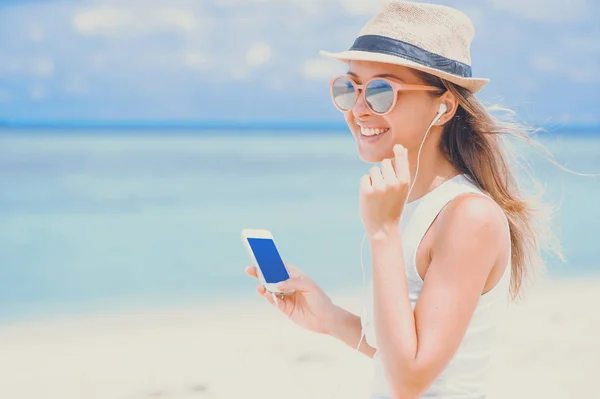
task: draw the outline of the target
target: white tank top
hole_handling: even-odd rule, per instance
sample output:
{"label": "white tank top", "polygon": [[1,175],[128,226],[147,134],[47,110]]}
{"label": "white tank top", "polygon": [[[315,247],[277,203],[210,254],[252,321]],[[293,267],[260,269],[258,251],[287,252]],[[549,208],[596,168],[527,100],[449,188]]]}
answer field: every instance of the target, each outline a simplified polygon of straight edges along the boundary
{"label": "white tank top", "polygon": [[[493,350],[496,326],[501,320],[509,302],[509,285],[511,275],[510,252],[509,261],[503,276],[493,288],[481,296],[465,335],[457,351],[444,371],[421,397],[429,399],[483,399],[486,395],[485,384],[487,367]],[[402,233],[404,258],[409,297],[413,310],[419,297],[423,284],[416,267],[416,254],[421,240],[443,207],[460,194],[475,193],[486,195],[462,174],[448,180],[421,198],[406,204],[400,223],[400,229]],[[374,364],[372,380],[372,399],[390,398],[380,358],[376,352],[373,359]],[[372,312],[372,281],[371,281],[366,314],[363,323],[368,344],[377,348]]]}

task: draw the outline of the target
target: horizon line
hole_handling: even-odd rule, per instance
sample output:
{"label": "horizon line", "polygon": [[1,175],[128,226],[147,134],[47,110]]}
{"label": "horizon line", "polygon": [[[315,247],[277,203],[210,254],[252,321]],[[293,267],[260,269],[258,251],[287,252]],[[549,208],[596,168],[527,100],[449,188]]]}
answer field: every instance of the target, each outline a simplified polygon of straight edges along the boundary
{"label": "horizon line", "polygon": [[[58,128],[71,129],[195,129],[230,130],[242,129],[247,130],[272,130],[276,129],[297,130],[345,130],[349,127],[342,121],[322,120],[302,121],[286,120],[191,120],[139,120],[133,119],[113,120],[89,119],[0,119],[0,129],[53,129]],[[600,133],[600,123],[593,124],[577,123],[556,123],[550,124],[534,124],[535,127],[551,132],[589,132]]]}

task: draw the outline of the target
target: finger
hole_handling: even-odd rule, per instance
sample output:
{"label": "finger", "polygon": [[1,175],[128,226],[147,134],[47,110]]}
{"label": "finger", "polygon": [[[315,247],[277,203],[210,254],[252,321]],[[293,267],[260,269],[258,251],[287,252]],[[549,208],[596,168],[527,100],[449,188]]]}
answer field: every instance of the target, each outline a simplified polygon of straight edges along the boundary
{"label": "finger", "polygon": [[246,274],[247,274],[252,277],[257,278],[258,278],[256,267],[252,266],[247,266],[245,269]]}
{"label": "finger", "polygon": [[293,277],[283,282],[277,284],[278,289],[282,291],[289,291],[293,290],[297,292],[308,292],[314,289],[314,282],[308,278],[304,276],[300,276],[296,277]]}
{"label": "finger", "polygon": [[369,194],[373,192],[373,188],[371,184],[371,179],[369,175],[365,175],[361,178],[360,185],[360,192],[365,194]]}
{"label": "finger", "polygon": [[285,296],[283,295],[279,295],[277,296],[270,292],[266,291],[264,295],[263,295],[267,300],[270,304],[276,307],[283,312],[287,314],[286,307],[287,309],[287,304],[285,300]]}
{"label": "finger", "polygon": [[260,295],[264,295],[266,291],[265,287],[262,285],[257,285],[256,288],[257,293]]}
{"label": "finger", "polygon": [[263,296],[270,304],[274,306],[276,305],[274,301],[273,297],[270,292],[265,292],[265,294]]}
{"label": "finger", "polygon": [[381,164],[381,173],[386,184],[389,185],[395,185],[398,181],[391,159],[384,159]]}
{"label": "finger", "polygon": [[374,189],[379,190],[383,189],[385,186],[384,180],[379,167],[371,167],[370,172],[371,184]]}
{"label": "finger", "polygon": [[275,304],[278,309],[285,313],[286,313],[286,307],[287,305],[285,299],[286,299],[284,295],[278,295],[276,298],[276,302]]}
{"label": "finger", "polygon": [[260,286],[258,287],[257,288],[257,292],[262,296],[270,303],[273,305],[275,305],[275,303],[270,292],[266,290],[264,286]]}
{"label": "finger", "polygon": [[408,163],[407,149],[401,145],[399,144],[394,146],[395,162],[395,173],[398,179],[403,182],[408,182],[410,179]]}

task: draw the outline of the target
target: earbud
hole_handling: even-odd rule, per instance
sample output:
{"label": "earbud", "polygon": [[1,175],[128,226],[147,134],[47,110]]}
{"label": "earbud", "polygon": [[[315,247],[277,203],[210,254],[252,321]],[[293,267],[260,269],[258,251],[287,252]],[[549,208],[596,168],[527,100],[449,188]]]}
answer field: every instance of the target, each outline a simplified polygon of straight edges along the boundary
{"label": "earbud", "polygon": [[440,120],[442,115],[447,112],[447,107],[445,103],[441,103],[439,107],[438,113],[435,120],[436,122],[434,123],[439,124],[443,122]]}

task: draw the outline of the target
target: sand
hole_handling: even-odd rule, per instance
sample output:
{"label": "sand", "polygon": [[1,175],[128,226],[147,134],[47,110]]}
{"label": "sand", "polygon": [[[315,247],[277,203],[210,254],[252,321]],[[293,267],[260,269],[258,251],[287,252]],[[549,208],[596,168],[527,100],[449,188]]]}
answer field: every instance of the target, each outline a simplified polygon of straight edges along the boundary
{"label": "sand", "polygon": [[[370,359],[353,351],[332,338],[307,332],[294,326],[261,298],[257,297],[240,303],[209,304],[185,309],[159,309],[51,320],[0,326],[0,398],[21,399],[58,399],[225,398],[363,398],[368,398],[368,382],[370,374]],[[502,328],[489,382],[490,399],[561,398],[596,397],[594,386],[600,366],[600,278],[566,279],[539,282],[521,304],[511,307],[506,324]],[[354,311],[360,308],[359,295],[332,295],[335,301]]]}

